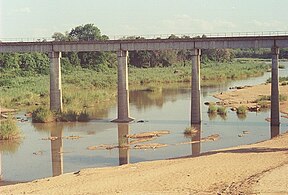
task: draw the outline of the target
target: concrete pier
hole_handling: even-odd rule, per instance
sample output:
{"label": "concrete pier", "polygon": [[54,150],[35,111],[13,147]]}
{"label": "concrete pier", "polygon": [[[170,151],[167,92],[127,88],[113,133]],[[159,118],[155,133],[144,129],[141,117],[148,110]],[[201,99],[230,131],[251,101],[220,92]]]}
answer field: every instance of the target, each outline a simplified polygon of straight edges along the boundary
{"label": "concrete pier", "polygon": [[129,164],[129,147],[127,147],[129,144],[129,139],[125,136],[129,134],[129,124],[127,123],[118,123],[118,137],[119,155],[119,165]]}
{"label": "concrete pier", "polygon": [[201,106],[200,79],[200,60],[201,50],[199,49],[196,49],[192,50],[192,80],[191,87],[192,85],[191,94],[191,124],[200,124],[201,122]]}
{"label": "concrete pier", "polygon": [[278,71],[279,63],[279,48],[275,47],[274,47],[271,49],[272,53],[272,59],[271,84],[271,122],[271,126],[278,126],[280,125],[280,121],[279,96],[279,78],[278,74],[279,70]]}
{"label": "concrete pier", "polygon": [[117,119],[113,120],[113,122],[122,122],[124,123],[129,122],[135,120],[129,116],[129,98],[128,79],[128,64],[127,66],[128,51],[124,51],[122,50],[117,52],[118,62],[118,114]]}
{"label": "concrete pier", "polygon": [[51,52],[49,53],[50,63],[50,109],[51,111],[62,112],[63,107],[62,106],[62,97],[61,70],[60,60],[61,56],[61,52]]}

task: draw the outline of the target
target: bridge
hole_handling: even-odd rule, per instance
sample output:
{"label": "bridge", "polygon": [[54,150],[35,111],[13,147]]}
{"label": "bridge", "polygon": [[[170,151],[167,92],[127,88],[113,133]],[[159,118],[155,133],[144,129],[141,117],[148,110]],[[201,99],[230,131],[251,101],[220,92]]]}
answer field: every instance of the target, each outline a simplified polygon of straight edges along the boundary
{"label": "bridge", "polygon": [[50,109],[54,111],[62,111],[62,97],[61,74],[61,66],[60,64],[61,52],[74,52],[103,51],[117,52],[118,64],[118,117],[113,122],[129,122],[134,119],[130,117],[129,110],[128,68],[127,61],[128,51],[155,50],[192,50],[192,76],[191,105],[191,124],[201,124],[200,76],[200,61],[201,49],[225,49],[229,48],[233,49],[238,48],[244,49],[249,48],[270,48],[272,57],[272,68],[271,75],[272,79],[271,86],[271,126],[279,126],[280,122],[279,105],[279,80],[278,76],[279,56],[279,50],[282,48],[288,48],[288,35],[264,36],[258,36],[220,37],[213,37],[174,39],[145,39],[123,40],[88,41],[63,41],[21,42],[0,42],[0,53],[27,52],[43,52],[49,54],[50,62]]}

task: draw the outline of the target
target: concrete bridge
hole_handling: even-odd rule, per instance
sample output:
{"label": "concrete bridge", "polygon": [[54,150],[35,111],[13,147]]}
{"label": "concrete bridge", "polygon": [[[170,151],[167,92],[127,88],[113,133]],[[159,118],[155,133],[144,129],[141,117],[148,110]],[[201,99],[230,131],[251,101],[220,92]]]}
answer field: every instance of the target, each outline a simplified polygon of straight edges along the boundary
{"label": "concrete bridge", "polygon": [[280,48],[288,48],[288,36],[253,36],[245,37],[241,36],[239,37],[217,37],[199,38],[177,39],[147,39],[125,40],[90,41],[71,41],[63,42],[59,41],[39,42],[0,42],[0,53],[17,52],[43,52],[48,53],[51,62],[50,67],[50,109],[54,111],[62,111],[62,100],[61,71],[60,64],[61,52],[74,52],[97,51],[104,51],[117,52],[118,62],[118,116],[115,122],[129,122],[133,120],[130,116],[129,111],[128,67],[127,64],[128,51],[153,50],[192,50],[192,79],[191,102],[191,124],[201,124],[200,73],[200,61],[201,49],[205,49],[248,48],[271,48],[272,64],[271,105],[271,126],[279,126],[280,122],[279,109],[279,94],[278,61]]}

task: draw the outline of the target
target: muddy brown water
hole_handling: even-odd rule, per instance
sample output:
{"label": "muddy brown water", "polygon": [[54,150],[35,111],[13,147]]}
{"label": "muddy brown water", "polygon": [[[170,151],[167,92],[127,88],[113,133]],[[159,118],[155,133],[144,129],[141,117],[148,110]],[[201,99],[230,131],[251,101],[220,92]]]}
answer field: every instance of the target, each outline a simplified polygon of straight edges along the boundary
{"label": "muddy brown water", "polygon": [[[203,121],[201,126],[195,127],[200,131],[192,137],[185,137],[183,133],[186,127],[190,127],[190,97],[191,91],[189,85],[171,86],[164,86],[153,92],[138,90],[130,91],[130,112],[135,121],[129,124],[117,124],[109,122],[116,118],[116,105],[106,106],[102,109],[97,110],[97,107],[90,109],[96,119],[86,123],[66,123],[32,124],[31,121],[18,123],[25,137],[19,142],[0,142],[0,170],[2,177],[2,185],[28,181],[46,177],[54,176],[69,172],[75,172],[84,168],[113,166],[144,161],[172,158],[190,155],[196,156],[203,152],[240,145],[253,143],[269,139],[288,130],[288,119],[281,118],[281,125],[279,129],[270,129],[270,124],[264,119],[270,116],[269,112],[248,113],[244,116],[239,116],[230,110],[225,118],[218,115],[207,115],[207,106],[202,104],[202,113]],[[206,101],[217,101],[212,94],[225,91],[234,86],[255,85],[266,81],[270,77],[270,73],[266,73],[262,76],[239,81],[231,81],[211,87],[202,87],[202,103]],[[165,134],[143,143],[129,144],[132,140],[124,135],[133,134],[160,130],[168,130],[170,134]],[[103,149],[89,150],[88,147],[104,145],[113,146],[124,145],[129,147],[115,147],[111,149]],[[286,69],[279,69],[280,76],[288,76],[288,63],[284,63]],[[212,141],[202,141],[210,135],[219,135],[219,139]],[[140,144],[147,144],[145,149],[137,149]],[[19,112],[19,116],[25,119],[24,112]],[[50,137],[59,137],[55,140],[46,139]],[[158,149],[155,144],[161,144]]]}

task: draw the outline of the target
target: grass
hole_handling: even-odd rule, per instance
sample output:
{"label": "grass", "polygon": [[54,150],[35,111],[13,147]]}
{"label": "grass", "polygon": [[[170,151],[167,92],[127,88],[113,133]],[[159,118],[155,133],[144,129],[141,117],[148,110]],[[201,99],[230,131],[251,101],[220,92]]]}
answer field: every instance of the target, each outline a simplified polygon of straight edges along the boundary
{"label": "grass", "polygon": [[88,115],[87,111],[82,111],[79,115],[78,117],[78,121],[81,122],[88,122],[90,120],[89,113]]}
{"label": "grass", "polygon": [[210,104],[208,108],[208,113],[217,113],[217,111],[218,109],[216,105]]}
{"label": "grass", "polygon": [[227,110],[226,107],[222,106],[221,106],[217,108],[217,113],[220,115],[226,115],[227,114]]}
{"label": "grass", "polygon": [[[283,83],[286,82],[284,83],[288,82],[288,76],[286,77],[279,77],[279,83]],[[271,83],[271,76],[270,78],[266,80],[266,83]]]}
{"label": "grass", "polygon": [[[116,102],[117,89],[117,73],[116,69],[109,69],[109,71],[99,72],[87,69],[75,69],[76,70],[63,72],[62,77],[63,107],[67,110],[72,110],[78,113],[85,108],[91,107],[100,102],[110,102],[111,104]],[[1,73],[0,84],[1,96],[0,103],[3,107],[23,109],[30,111],[34,110],[40,106],[45,107],[49,107],[49,75],[44,75],[28,76],[26,77],[16,76],[8,72]],[[136,88],[142,85],[150,83],[158,87],[149,89],[152,91],[157,91],[162,88],[157,86],[161,85],[183,82],[191,82],[191,64],[183,66],[177,64],[170,67],[140,68],[129,67],[129,82],[130,88]],[[268,65],[261,63],[248,61],[243,63],[236,61],[231,63],[217,63],[211,62],[201,65],[201,73],[202,83],[210,82],[212,84],[223,82],[228,79],[239,79],[263,74],[267,70]]]}
{"label": "grass", "polygon": [[20,138],[21,134],[21,132],[19,128],[16,123],[16,121],[12,119],[12,116],[9,116],[7,120],[1,121],[0,130],[0,140],[12,140]]}
{"label": "grass", "polygon": [[77,120],[77,113],[75,111],[69,110],[66,112],[61,113],[59,117],[62,122],[76,122]]}
{"label": "grass", "polygon": [[187,127],[186,129],[185,127],[184,134],[186,136],[192,136],[194,135],[199,131],[193,127]]}
{"label": "grass", "polygon": [[[272,101],[271,100],[271,96],[270,95],[266,96],[267,95],[263,95],[261,96],[258,98],[257,98],[255,102],[257,103],[262,102]],[[287,95],[279,94],[279,100],[280,102],[287,101],[288,98]]]}
{"label": "grass", "polygon": [[242,105],[240,106],[236,109],[236,113],[239,114],[246,114],[247,110],[247,106]]}
{"label": "grass", "polygon": [[33,111],[32,116],[32,122],[37,123],[45,123],[54,121],[55,119],[53,114],[48,108],[44,107],[41,107],[37,108],[37,109]]}

